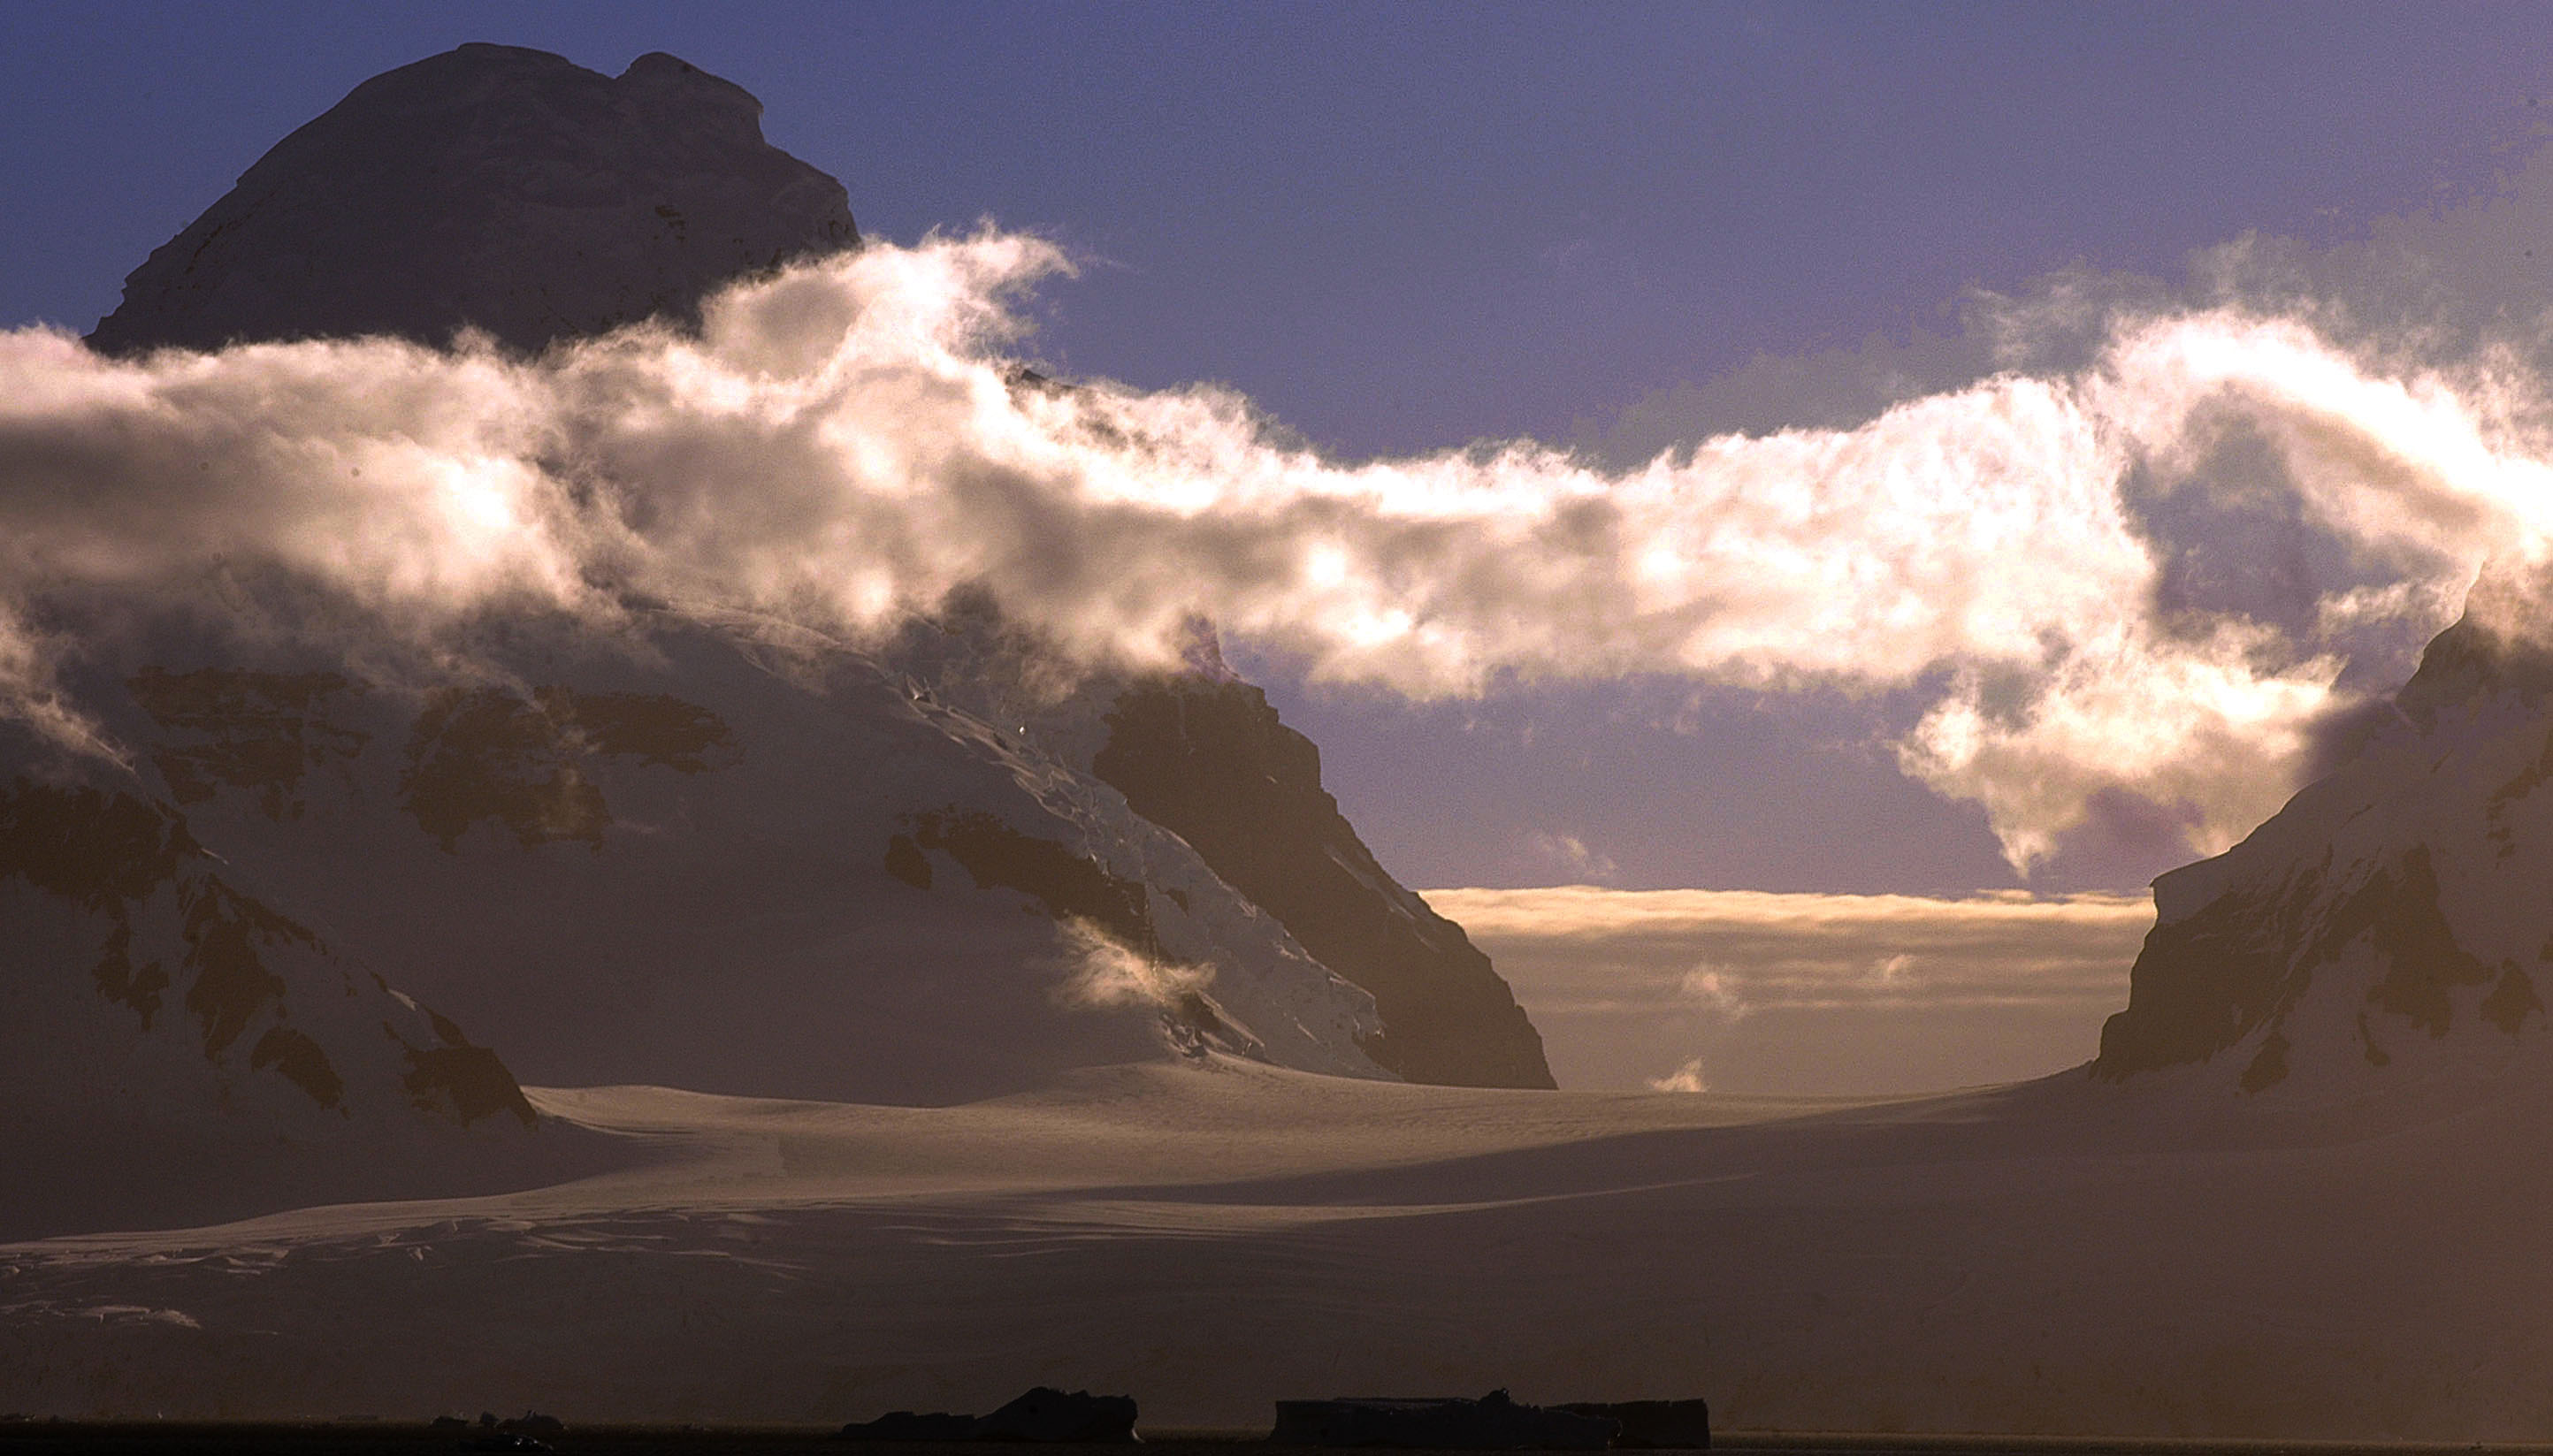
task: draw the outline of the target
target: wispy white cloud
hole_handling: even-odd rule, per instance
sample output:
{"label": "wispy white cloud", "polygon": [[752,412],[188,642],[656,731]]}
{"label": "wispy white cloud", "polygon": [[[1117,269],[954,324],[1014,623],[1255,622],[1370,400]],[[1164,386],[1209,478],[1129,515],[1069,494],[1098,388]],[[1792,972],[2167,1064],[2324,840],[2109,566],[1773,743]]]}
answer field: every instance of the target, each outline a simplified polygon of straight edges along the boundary
{"label": "wispy white cloud", "polygon": [[1702,1061],[1698,1058],[1690,1058],[1668,1074],[1649,1080],[1647,1085],[1651,1091],[1671,1092],[1703,1093],[1710,1090],[1705,1079]]}
{"label": "wispy white cloud", "polygon": [[1534,831],[1523,837],[1516,863],[1524,878],[1570,884],[1608,884],[1617,877],[1620,868],[1610,856],[1591,846],[1577,834]]}

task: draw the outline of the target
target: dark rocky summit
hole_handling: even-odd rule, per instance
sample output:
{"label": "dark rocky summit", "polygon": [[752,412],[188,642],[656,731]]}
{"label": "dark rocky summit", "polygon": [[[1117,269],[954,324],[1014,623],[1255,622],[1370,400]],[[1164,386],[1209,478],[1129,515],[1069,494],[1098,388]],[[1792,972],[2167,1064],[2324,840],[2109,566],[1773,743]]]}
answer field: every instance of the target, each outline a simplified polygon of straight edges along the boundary
{"label": "dark rocky summit", "polygon": [[1435,1450],[1605,1449],[1622,1433],[1622,1424],[1612,1417],[1518,1404],[1501,1388],[1483,1398],[1413,1399],[1351,1398],[1322,1401],[1279,1401],[1270,1442],[1278,1445]]}
{"label": "dark rocky summit", "polygon": [[466,325],[523,352],[658,315],[692,320],[705,293],[739,274],[858,242],[842,184],[763,141],[759,102],[741,88],[662,52],[642,55],[614,79],[538,51],[475,43],[375,77],[274,148],[226,195],[129,276],[122,304],[89,337],[99,351],[124,355],[166,345],[204,349],[234,342],[389,334],[441,347]]}

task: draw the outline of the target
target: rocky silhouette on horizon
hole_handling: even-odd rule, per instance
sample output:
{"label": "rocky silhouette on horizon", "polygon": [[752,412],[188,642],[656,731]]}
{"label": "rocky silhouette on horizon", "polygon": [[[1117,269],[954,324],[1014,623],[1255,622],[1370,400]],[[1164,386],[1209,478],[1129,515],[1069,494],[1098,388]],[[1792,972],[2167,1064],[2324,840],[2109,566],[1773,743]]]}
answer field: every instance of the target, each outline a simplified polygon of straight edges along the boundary
{"label": "rocky silhouette on horizon", "polygon": [[1582,1413],[1568,1407],[1517,1404],[1503,1387],[1481,1398],[1356,1398],[1277,1402],[1270,1444],[1283,1446],[1358,1447],[1413,1450],[1601,1450],[1611,1446],[1623,1432],[1622,1422],[1610,1416]]}
{"label": "rocky silhouette on horizon", "polygon": [[1140,1440],[1133,1427],[1139,1412],[1136,1400],[1121,1396],[1095,1396],[1085,1390],[1068,1393],[1040,1385],[985,1415],[933,1412],[893,1411],[872,1421],[846,1423],[837,1434],[843,1439],[904,1442],[969,1442],[1070,1444],[1123,1444]]}

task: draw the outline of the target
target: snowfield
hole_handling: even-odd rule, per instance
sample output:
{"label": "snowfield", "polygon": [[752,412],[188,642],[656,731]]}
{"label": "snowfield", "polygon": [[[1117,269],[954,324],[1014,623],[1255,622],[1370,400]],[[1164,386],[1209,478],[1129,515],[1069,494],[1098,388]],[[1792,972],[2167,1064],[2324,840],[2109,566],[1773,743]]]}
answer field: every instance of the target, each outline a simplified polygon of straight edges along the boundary
{"label": "snowfield", "polygon": [[1035,1383],[1135,1394],[1151,1425],[1264,1423],[1274,1399],[1352,1392],[1479,1392],[1503,1383],[1527,1401],[1707,1395],[1722,1427],[2540,1441],[2553,1427],[2553,1276],[2540,1213],[2553,1183],[2540,1079],[2431,1080],[2380,1099],[2239,1099],[2201,1069],[2107,1086],[2077,1074],[1983,1092],[1858,1104],[1432,1088],[1297,1074],[1220,1057],[1078,1073],[1055,1091],[940,1108],[762,1100],[631,1087],[532,1092],[562,1143],[610,1148],[610,1170],[498,1196],[309,1207],[215,1228],[60,1237],[0,1248],[0,1409],[249,1417],[538,1406],[580,1420],[843,1421],[898,1408],[984,1408]]}

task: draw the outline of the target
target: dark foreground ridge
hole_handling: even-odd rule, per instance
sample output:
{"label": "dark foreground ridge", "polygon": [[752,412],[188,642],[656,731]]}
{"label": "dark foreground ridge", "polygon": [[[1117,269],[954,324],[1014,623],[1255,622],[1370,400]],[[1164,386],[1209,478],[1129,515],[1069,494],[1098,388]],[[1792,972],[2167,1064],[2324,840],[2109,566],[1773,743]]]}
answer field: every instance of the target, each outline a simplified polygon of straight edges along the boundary
{"label": "dark foreground ridge", "polygon": [[465,324],[523,352],[656,316],[695,322],[703,295],[736,275],[858,243],[843,184],[763,140],[760,103],[744,89],[664,53],[643,54],[615,79],[536,50],[474,43],[375,77],[276,146],[228,193],[128,277],[122,303],[89,337],[100,353],[131,354],[166,346],[210,350],[233,342],[390,335],[440,348]]}
{"label": "dark foreground ridge", "polygon": [[1391,1448],[1405,1450],[1602,1450],[1613,1445],[1623,1432],[1622,1423],[1609,1416],[1518,1404],[1501,1388],[1481,1399],[1344,1399],[1278,1402],[1271,1443],[1293,1446]]}
{"label": "dark foreground ridge", "polygon": [[845,1439],[899,1442],[981,1442],[1119,1445],[1136,1442],[1137,1402],[1122,1396],[1092,1396],[1088,1391],[1066,1392],[1041,1386],[1029,1391],[985,1416],[895,1411],[872,1421],[846,1424],[838,1434]]}
{"label": "dark foreground ridge", "polygon": [[[0,1420],[0,1452],[15,1456],[446,1456],[460,1449],[451,1433],[417,1422],[204,1423]],[[2191,1438],[2025,1437],[1991,1435],[1838,1432],[1733,1432],[1720,1435],[1717,1449],[1802,1456],[2469,1456],[2479,1448],[2469,1443],[2401,1443]],[[567,1456],[888,1456],[916,1449],[911,1443],[844,1439],[829,1426],[577,1426],[548,1442]],[[1163,1431],[1143,1438],[1152,1456],[1243,1456],[1268,1444],[1263,1431]],[[2553,1444],[2491,1444],[2492,1456],[2553,1456]],[[1060,1456],[1071,1451],[1122,1451],[1122,1445],[1049,1446]]]}

